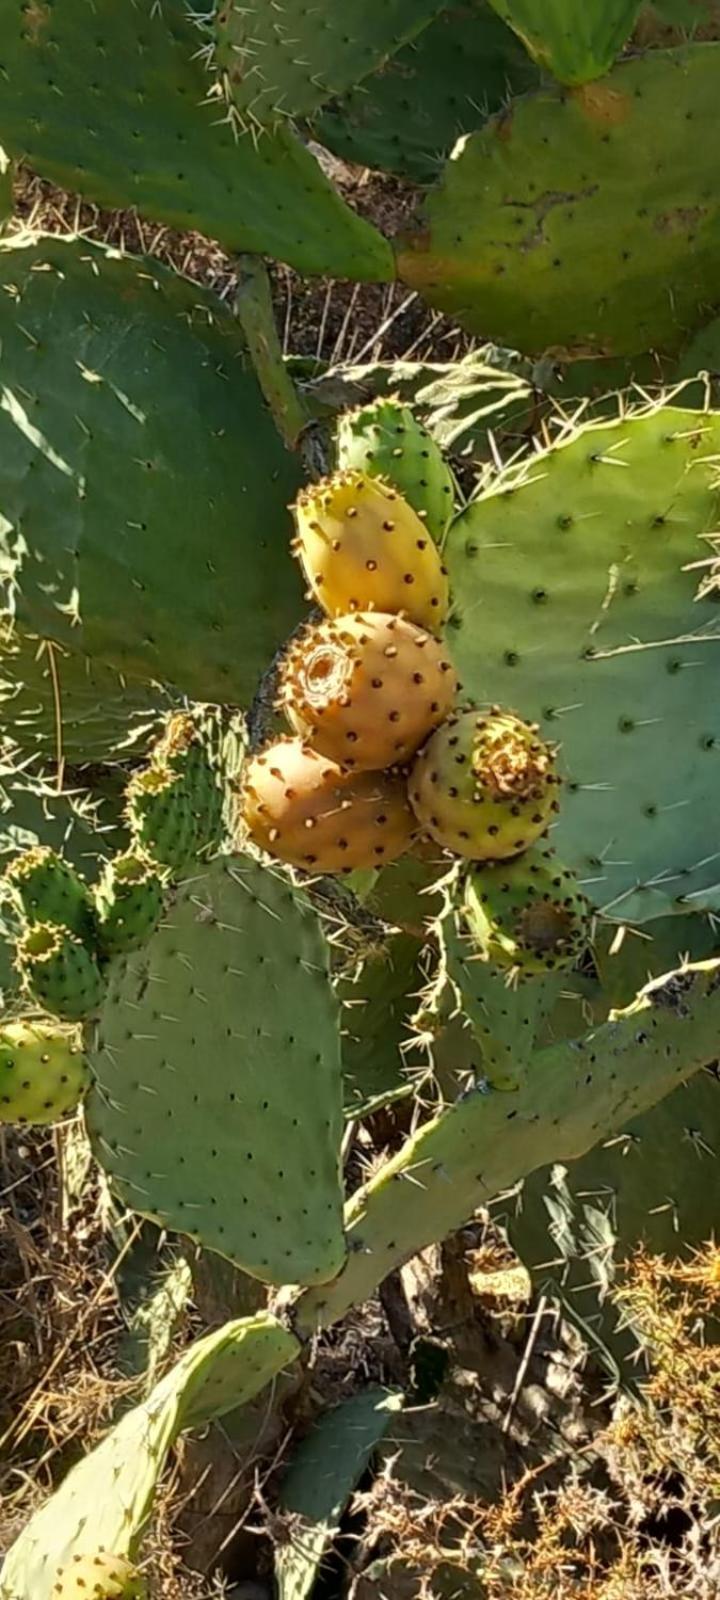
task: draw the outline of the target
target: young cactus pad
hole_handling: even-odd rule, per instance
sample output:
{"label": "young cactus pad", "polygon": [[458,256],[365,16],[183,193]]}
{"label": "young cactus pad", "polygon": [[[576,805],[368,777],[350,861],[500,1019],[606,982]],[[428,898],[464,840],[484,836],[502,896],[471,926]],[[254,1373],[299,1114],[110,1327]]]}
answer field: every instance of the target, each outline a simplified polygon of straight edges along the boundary
{"label": "young cactus pad", "polygon": [[56,924],[37,923],[30,926],[21,937],[17,946],[17,965],[26,991],[44,1010],[57,1017],[75,1021],[89,1017],[98,1010],[104,991],[104,982],[94,955],[78,937]]}
{"label": "young cactus pad", "polygon": [[88,944],[92,945],[94,926],[93,910],[87,886],[73,868],[48,846],[36,846],[16,858],[5,871],[3,885],[18,906],[23,920],[29,924],[46,923],[66,929]]}
{"label": "young cactus pad", "polygon": [[408,406],[393,398],[382,398],[340,415],[336,435],[337,462],[340,470],[355,469],[392,484],[417,513],[437,543],[441,545],[454,508],[454,483],[452,473],[439,447]]}
{"label": "young cactus pad", "polygon": [[458,682],[445,648],[430,634],[400,616],[378,612],[359,612],[309,627],[293,645],[284,662],[281,699],[291,725],[319,753],[352,770],[379,770],[406,763],[451,710]]}
{"label": "young cactus pad", "polygon": [[102,1548],[133,1560],[171,1444],[184,1428],[205,1426],[209,1420],[248,1401],[301,1352],[298,1342],[271,1314],[260,1314],[228,1323],[192,1345],[143,1403],[130,1410],[97,1447],[72,1469],[54,1495],[33,1516],[7,1554],[0,1578],[0,1600],[57,1600],[56,1579],[76,1557]]}
{"label": "young cactus pad", "polygon": [[448,586],[438,551],[422,521],[394,487],[357,470],[347,470],[302,490],[294,508],[298,535],[293,548],[300,559],[314,597],[329,615],[336,616],[363,609],[405,613],[412,622],[435,633],[439,632],[448,610]]}
{"label": "young cactus pad", "polygon": [[77,1107],[87,1087],[89,1076],[78,1030],[63,1029],[38,1021],[7,1022],[0,1032],[0,1122],[34,1125],[50,1124]]}
{"label": "young cactus pad", "polygon": [[560,745],[558,764],[565,781],[551,843],[599,908],[624,920],[645,920],[678,909],[711,909],[719,903],[712,819],[719,794],[716,757],[720,736],[720,710],[714,690],[720,647],[717,607],[712,593],[697,599],[699,573],[686,569],[713,556],[718,507],[716,456],[720,447],[720,415],[658,405],[603,425],[567,429],[563,440],[517,471],[508,470],[453,523],[445,550],[455,599],[451,651],[466,692],[517,705]]}
{"label": "young cactus pad", "polygon": [[[0,409],[0,557],[19,627],[109,663],[132,678],[172,683],[195,699],[245,704],[283,634],[296,625],[301,589],[286,548],[288,502],[298,488],[299,466],[284,448],[264,405],[257,381],[240,350],[236,322],[212,297],[153,261],[135,260],[86,240],[24,237],[0,244],[0,331],[5,385],[19,400]],[[26,416],[42,412],[52,451],[39,451]]]}
{"label": "young cactus pad", "polygon": [[[40,175],[109,209],[136,207],[140,214],[179,230],[194,229],[220,242],[229,252],[250,251],[270,254],[303,272],[385,279],[392,276],[391,248],[379,232],[347,207],[311,153],[289,127],[239,139],[218,106],[203,58],[203,37],[190,18],[184,0],[164,0],[161,10],[149,0],[140,0],[131,12],[119,11],[114,0],[63,0],[62,5],[39,16],[5,4],[2,21],[3,96],[0,105],[0,138],[13,156],[24,157]],[[84,106],[82,119],[69,114],[69,107]]]}
{"label": "young cactus pad", "polygon": [[489,0],[497,13],[517,33],[534,59],[564,84],[581,84],[600,77],[609,70],[633,29],[642,0]]}
{"label": "young cactus pad", "polygon": [[98,946],[103,957],[110,958],[141,949],[153,933],[162,913],[164,893],[164,879],[150,860],[134,851],[111,859],[103,873],[96,892]]}
{"label": "young cactus pad", "polygon": [[53,1600],[147,1600],[147,1589],[141,1574],[135,1564],[123,1557],[100,1551],[88,1554],[77,1554],[59,1573],[53,1589]]}
{"label": "young cactus pad", "polygon": [[398,258],[399,275],[431,303],[471,330],[528,353],[572,351],[579,355],[631,355],[652,349],[678,351],[717,303],[720,262],[720,209],[711,164],[720,126],[717,90],[720,44],[699,44],[624,60],[598,83],[573,91],[546,89],[524,97],[460,142],[406,237]]}
{"label": "young cactus pad", "polygon": [[311,1282],[333,1276],[344,1258],[339,1157],[342,1123],[342,1090],[336,1003],[328,979],[326,946],[314,913],[303,896],[275,874],[242,857],[220,858],[183,888],[145,949],[112,974],[90,1061],[97,1079],[87,1102],[87,1122],[93,1147],[117,1194],[131,1208],[214,1249],[266,1283]]}

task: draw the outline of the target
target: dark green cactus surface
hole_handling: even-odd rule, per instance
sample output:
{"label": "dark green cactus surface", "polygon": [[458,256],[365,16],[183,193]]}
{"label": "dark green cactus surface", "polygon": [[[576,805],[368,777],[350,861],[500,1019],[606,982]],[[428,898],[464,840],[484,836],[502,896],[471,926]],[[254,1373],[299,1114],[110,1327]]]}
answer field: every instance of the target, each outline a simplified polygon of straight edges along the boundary
{"label": "dark green cactus surface", "polygon": [[51,642],[10,630],[0,641],[0,718],[4,731],[23,754],[78,763],[126,760],[145,752],[169,696],[159,685],[127,679],[105,664]]}
{"label": "dark green cactus surface", "polygon": [[146,947],[112,975],[91,1060],[97,1079],[86,1109],[94,1149],[121,1198],[134,1209],[188,1234],[268,1283],[309,1282],[332,1277],[344,1259],[339,1158],[342,1122],[342,1091],[336,1005],[328,981],[326,948],[314,914],[300,893],[247,858],[220,858],[203,874],[197,870]]}
{"label": "dark green cactus surface", "polygon": [[256,378],[243,359],[237,326],[212,297],[158,265],[85,242],[45,238],[0,244],[0,338],[2,342],[4,397],[0,415],[0,561],[19,629],[47,636],[136,678],[172,682],[196,699],[243,702],[254,690],[256,679],[299,614],[300,588],[288,550],[287,505],[299,484],[299,466],[285,450],[263,405]]}
{"label": "dark green cactus surface", "polygon": [[655,348],[677,351],[720,298],[720,206],[710,154],[717,146],[720,124],[717,85],[720,74],[720,45],[697,44],[623,61],[602,81],[577,90],[547,89],[520,99],[459,145],[399,248],[399,275],[432,304],[468,328],[530,353],[552,350],[580,355],[629,355]]}
{"label": "dark green cactus surface", "polygon": [[250,135],[241,139],[228,123],[200,54],[203,42],[183,0],[140,0],[127,11],[112,0],[65,0],[56,5],[18,6],[14,0],[0,0],[0,140],[12,156],[25,158],[42,176],[107,208],[136,207],[142,215],[181,230],[196,229],[233,251],[266,252],[302,271],[372,278],[392,277],[391,250],[381,234],[344,204],[312,155],[289,128],[279,129],[256,143]]}
{"label": "dark green cactus surface", "polygon": [[570,85],[581,84],[601,76],[609,69],[631,33],[641,4],[641,0],[489,0],[496,11],[518,35],[536,61],[562,82]]}
{"label": "dark green cactus surface", "polygon": [[720,719],[714,687],[720,648],[720,631],[713,593],[695,598],[708,569],[686,570],[713,558],[718,509],[716,459],[720,436],[720,416],[662,406],[612,424],[567,431],[566,441],[501,477],[452,524],[445,550],[455,608],[450,648],[467,695],[519,708],[559,745],[558,768],[565,780],[550,842],[596,906],[618,920],[646,920],[671,910],[712,909],[720,903],[713,822],[717,802]]}

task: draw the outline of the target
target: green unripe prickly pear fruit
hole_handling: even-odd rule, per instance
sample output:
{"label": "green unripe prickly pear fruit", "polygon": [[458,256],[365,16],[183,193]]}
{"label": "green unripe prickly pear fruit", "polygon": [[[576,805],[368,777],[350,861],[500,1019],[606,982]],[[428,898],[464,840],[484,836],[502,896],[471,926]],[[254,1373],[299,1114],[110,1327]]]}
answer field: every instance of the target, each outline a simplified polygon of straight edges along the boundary
{"label": "green unripe prickly pear fruit", "polygon": [[147,1600],[147,1588],[136,1566],[123,1556],[114,1556],[101,1551],[88,1555],[77,1555],[59,1574],[52,1590],[52,1600]]}
{"label": "green unripe prickly pear fruit", "polygon": [[92,903],[87,886],[73,868],[47,846],[36,846],[26,851],[12,862],[6,870],[3,881],[28,924],[50,923],[67,929],[89,944],[93,944],[94,924]]}
{"label": "green unripe prickly pear fruit", "polygon": [[104,870],[96,890],[98,945],[100,956],[107,958],[128,954],[143,947],[157,926],[163,910],[163,877],[152,861],[137,852],[130,851],[111,860]]}
{"label": "green unripe prickly pear fruit", "polygon": [[465,857],[487,861],[502,860],[522,853],[544,833],[558,805],[556,797],[560,780],[554,769],[554,748],[542,740],[536,727],[496,707],[486,712],[466,711],[449,718],[428,740],[416,759],[409,781],[410,799],[419,821],[439,843]]}
{"label": "green unripe prickly pear fruit", "polygon": [[38,923],[26,929],[17,946],[17,965],[28,993],[47,1011],[56,1016],[75,1021],[93,1015],[103,999],[104,985],[95,957],[77,937],[64,928],[48,923]]}
{"label": "green unripe prickly pear fruit", "polygon": [[473,869],[466,880],[461,917],[480,956],[495,966],[522,975],[538,975],[574,965],[590,942],[592,931],[592,910],[574,875],[559,863],[549,848],[534,847],[514,859]]}
{"label": "green unripe prickly pear fruit", "polygon": [[182,776],[165,767],[157,765],[138,772],[131,779],[126,792],[126,811],[135,847],[154,861],[178,875],[190,868],[195,858],[197,832],[192,803]]}
{"label": "green unripe prickly pear fruit", "polygon": [[49,1125],[77,1107],[89,1082],[89,1072],[82,1051],[79,1030],[48,1026],[41,1022],[20,1021],[8,1023],[0,1032],[0,1122],[33,1125]]}
{"label": "green unripe prickly pear fruit", "polygon": [[417,419],[410,408],[396,398],[384,397],[342,414],[338,420],[336,438],[338,468],[342,470],[357,469],[372,477],[381,477],[393,485],[416,512],[436,542],[441,545],[454,508],[454,485],[452,473],[437,443]]}
{"label": "green unripe prickly pear fruit", "polygon": [[294,508],[297,532],[292,551],[299,557],[316,601],[332,617],[362,610],[405,614],[413,623],[437,634],[442,626],[448,611],[448,583],[437,547],[416,512],[391,485],[359,471],[343,471],[303,489]]}
{"label": "green unripe prickly pear fruit", "polygon": [[219,846],[222,838],[224,790],[220,756],[212,747],[212,711],[203,716],[199,714],[176,713],[170,717],[163,735],[152,753],[152,766],[166,768],[180,776],[189,799],[195,822],[195,851],[202,856]]}

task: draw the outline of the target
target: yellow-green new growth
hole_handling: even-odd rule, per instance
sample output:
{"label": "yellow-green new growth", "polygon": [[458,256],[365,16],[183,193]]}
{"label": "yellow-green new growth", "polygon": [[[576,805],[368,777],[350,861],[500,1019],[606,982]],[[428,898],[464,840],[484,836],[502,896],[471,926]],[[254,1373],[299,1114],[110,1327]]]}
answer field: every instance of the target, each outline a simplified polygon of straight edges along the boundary
{"label": "yellow-green new growth", "polygon": [[109,1554],[102,1550],[87,1554],[79,1554],[60,1572],[52,1591],[53,1600],[147,1600],[147,1588],[137,1567],[124,1556]]}
{"label": "yellow-green new growth", "polygon": [[82,1051],[79,1030],[50,1026],[39,1021],[9,1022],[0,1032],[0,1123],[42,1126],[52,1123],[77,1107],[89,1082],[89,1072]]}

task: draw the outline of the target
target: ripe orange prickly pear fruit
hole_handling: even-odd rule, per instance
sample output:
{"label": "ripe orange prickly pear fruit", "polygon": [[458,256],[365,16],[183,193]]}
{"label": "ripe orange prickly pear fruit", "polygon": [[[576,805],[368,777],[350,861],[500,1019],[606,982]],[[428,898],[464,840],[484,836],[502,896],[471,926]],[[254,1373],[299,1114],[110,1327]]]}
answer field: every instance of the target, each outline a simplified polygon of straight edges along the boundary
{"label": "ripe orange prickly pear fruit", "polygon": [[331,617],[363,609],[406,614],[415,624],[438,633],[448,612],[448,583],[439,552],[422,520],[390,484],[353,469],[342,471],[302,490],[294,508],[298,536],[292,547],[300,559],[315,599]]}
{"label": "ripe orange prickly pear fruit", "polygon": [[458,681],[443,646],[428,633],[400,616],[371,612],[360,612],[309,627],[288,653],[281,683],[281,701],[291,724],[321,754],[356,771],[381,769],[408,761],[431,731],[441,723],[452,707]]}
{"label": "ripe orange prickly pear fruit", "polygon": [[537,727],[495,707],[488,712],[465,711],[451,718],[432,735],[418,755],[409,780],[410,799],[418,819],[439,843],[465,857],[489,861],[502,860],[522,853],[544,833],[558,805],[556,795],[561,781],[554,768],[555,749],[540,738]]}
{"label": "ripe orange prickly pear fruit", "polygon": [[243,814],[251,839],[259,846],[284,861],[308,871],[328,872],[381,866],[401,855],[411,844],[417,825],[408,802],[404,780],[384,773],[351,774],[312,749],[299,738],[280,739],[250,760],[245,770]]}

